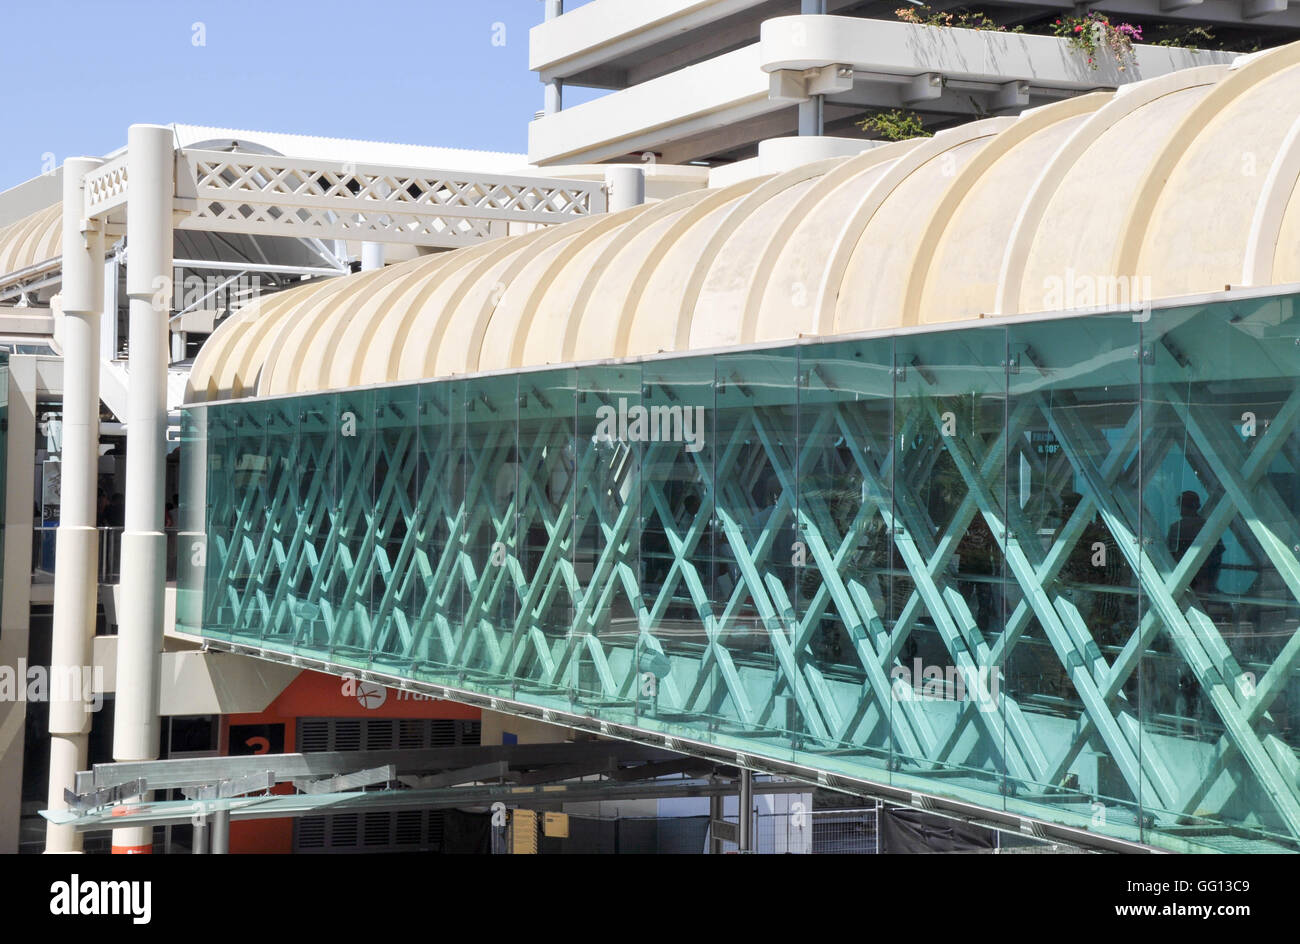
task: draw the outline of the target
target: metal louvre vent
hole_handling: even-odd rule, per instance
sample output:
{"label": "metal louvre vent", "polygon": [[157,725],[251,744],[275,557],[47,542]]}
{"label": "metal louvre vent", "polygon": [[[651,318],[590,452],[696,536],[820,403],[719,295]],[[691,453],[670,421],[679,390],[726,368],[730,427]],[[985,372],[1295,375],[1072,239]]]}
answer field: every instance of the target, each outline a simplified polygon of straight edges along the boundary
{"label": "metal louvre vent", "polygon": [[401,810],[389,812],[382,811],[301,818],[295,822],[294,852],[342,853],[442,852],[444,832],[444,812],[440,810]]}
{"label": "metal louvre vent", "polygon": [[330,726],[329,721],[318,719],[300,721],[297,740],[299,752],[321,752],[329,750]]}
{"label": "metal louvre vent", "polygon": [[481,725],[479,721],[452,719],[367,719],[303,718],[298,720],[297,740],[298,750],[302,752],[329,751],[411,749],[457,746],[474,746],[480,743]]}
{"label": "metal louvre vent", "polygon": [[329,846],[334,847],[349,847],[357,845],[359,832],[358,827],[359,814],[345,814],[329,817]]}
{"label": "metal louvre vent", "polygon": [[397,722],[398,728],[398,747],[402,749],[419,749],[425,747],[425,734],[426,726],[422,720],[400,720]]}
{"label": "metal louvre vent", "polygon": [[394,818],[394,843],[399,846],[418,844],[421,841],[425,811],[415,810],[403,810],[397,812]]}
{"label": "metal louvre vent", "polygon": [[352,751],[361,749],[362,741],[362,721],[350,719],[339,719],[334,721],[334,726],[331,749],[337,751]]}
{"label": "metal louvre vent", "polygon": [[395,728],[398,722],[389,720],[365,722],[364,742],[366,750],[385,750],[392,749],[395,745]]}
{"label": "metal louvre vent", "polygon": [[394,812],[385,811],[367,812],[364,816],[364,845],[368,847],[387,847],[393,844],[393,833],[396,817]]}
{"label": "metal louvre vent", "polygon": [[326,817],[306,817],[298,820],[295,832],[295,851],[323,850],[326,846]]}
{"label": "metal louvre vent", "polygon": [[438,720],[433,722],[430,733],[430,746],[451,746],[459,743],[457,738],[458,732],[456,728],[457,722],[450,720]]}
{"label": "metal louvre vent", "polygon": [[[442,810],[399,810],[299,818],[295,820],[294,851],[324,853],[441,852],[444,839],[445,817]],[[300,752],[363,750],[412,749],[451,746],[472,746],[480,744],[481,722],[455,719],[365,719],[303,718],[298,720],[297,743]]]}

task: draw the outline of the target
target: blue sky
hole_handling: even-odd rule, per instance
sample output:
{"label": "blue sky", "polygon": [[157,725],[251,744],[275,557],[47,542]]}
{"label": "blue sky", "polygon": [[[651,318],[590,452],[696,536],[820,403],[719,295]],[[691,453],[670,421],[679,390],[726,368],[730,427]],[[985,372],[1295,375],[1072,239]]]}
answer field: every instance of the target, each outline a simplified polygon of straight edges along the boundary
{"label": "blue sky", "polygon": [[[543,88],[528,67],[528,30],[545,16],[542,0],[262,0],[1,0],[0,11],[4,81],[0,85],[0,103],[6,126],[0,140],[0,191],[40,174],[48,153],[60,164],[69,155],[99,155],[125,144],[127,126],[134,122],[183,123],[446,146],[525,151],[528,119],[542,106]],[[569,90],[566,105],[591,95]],[[200,22],[205,45],[195,45]]]}

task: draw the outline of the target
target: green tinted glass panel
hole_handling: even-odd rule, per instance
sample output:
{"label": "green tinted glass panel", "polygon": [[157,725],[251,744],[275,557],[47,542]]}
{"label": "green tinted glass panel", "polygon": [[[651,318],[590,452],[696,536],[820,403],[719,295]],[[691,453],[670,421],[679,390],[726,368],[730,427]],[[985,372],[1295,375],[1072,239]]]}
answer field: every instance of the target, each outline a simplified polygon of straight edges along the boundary
{"label": "green tinted glass panel", "polygon": [[1300,520],[1300,332],[1291,297],[1002,324],[863,340],[853,339],[217,404],[186,410],[182,426],[180,624],[215,641],[317,660],[339,673],[369,671],[395,684],[405,679],[634,727],[655,744],[676,736],[733,754],[945,797],[1180,851],[1300,848]]}

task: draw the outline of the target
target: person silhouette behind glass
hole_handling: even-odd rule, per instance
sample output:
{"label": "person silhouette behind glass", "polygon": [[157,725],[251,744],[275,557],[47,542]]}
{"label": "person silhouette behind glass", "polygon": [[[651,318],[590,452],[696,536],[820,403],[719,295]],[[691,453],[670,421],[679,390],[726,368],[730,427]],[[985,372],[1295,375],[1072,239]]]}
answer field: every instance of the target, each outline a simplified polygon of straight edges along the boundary
{"label": "person silhouette behind glass", "polygon": [[[1175,566],[1193,546],[1206,522],[1200,513],[1201,499],[1195,491],[1188,490],[1182,492],[1179,498],[1180,517],[1170,528],[1167,538],[1167,545],[1174,558]],[[1222,541],[1218,541],[1205,562],[1191,581],[1191,588],[1198,594],[1216,592],[1225,547]]]}
{"label": "person silhouette behind glass", "polygon": [[[1195,491],[1188,490],[1181,493],[1179,500],[1180,519],[1171,526],[1167,538],[1167,544],[1176,564],[1191,550],[1206,522],[1200,513],[1201,499]],[[1189,667],[1180,672],[1177,684],[1176,713],[1186,718],[1197,718],[1200,713],[1200,687]],[[1221,563],[1225,548],[1222,541],[1218,541],[1206,560],[1192,579],[1190,587],[1198,596],[1216,592]]]}

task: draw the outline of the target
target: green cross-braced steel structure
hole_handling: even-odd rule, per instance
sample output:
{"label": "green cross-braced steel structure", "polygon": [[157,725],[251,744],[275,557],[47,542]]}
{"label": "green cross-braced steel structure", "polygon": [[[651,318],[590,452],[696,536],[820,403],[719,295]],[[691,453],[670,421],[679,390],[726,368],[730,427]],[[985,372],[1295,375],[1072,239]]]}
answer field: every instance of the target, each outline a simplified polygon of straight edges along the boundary
{"label": "green cross-braced steel structure", "polygon": [[211,640],[347,671],[431,684],[616,724],[662,743],[665,736],[818,772],[904,788],[1172,850],[1297,850],[1300,841],[1300,318],[1292,295],[1160,310],[977,324],[943,331],[801,342],[783,347],[573,366],[195,406],[184,416],[180,624]]}

